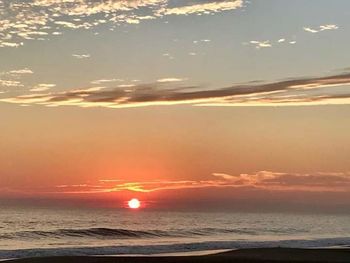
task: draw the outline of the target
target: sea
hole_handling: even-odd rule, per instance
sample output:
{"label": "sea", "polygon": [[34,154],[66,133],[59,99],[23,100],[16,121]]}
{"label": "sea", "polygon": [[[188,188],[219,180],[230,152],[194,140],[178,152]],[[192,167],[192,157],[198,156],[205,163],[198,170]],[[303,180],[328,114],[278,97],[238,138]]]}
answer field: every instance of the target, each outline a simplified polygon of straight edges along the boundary
{"label": "sea", "polygon": [[147,255],[177,253],[191,253],[195,252],[245,248],[270,247],[315,248],[324,247],[346,247],[350,245],[350,214],[331,214],[281,213],[213,212],[188,212],[135,210],[107,208],[84,208],[80,209],[66,208],[48,208],[38,207],[34,208],[2,207],[0,213],[0,259],[49,256],[80,255]]}

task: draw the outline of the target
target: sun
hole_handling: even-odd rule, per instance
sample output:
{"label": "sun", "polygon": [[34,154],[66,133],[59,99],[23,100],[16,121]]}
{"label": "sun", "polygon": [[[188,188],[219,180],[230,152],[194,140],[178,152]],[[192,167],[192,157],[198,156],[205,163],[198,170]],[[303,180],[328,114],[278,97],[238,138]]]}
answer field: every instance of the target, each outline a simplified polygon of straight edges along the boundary
{"label": "sun", "polygon": [[141,204],[141,203],[138,199],[134,198],[128,201],[128,207],[131,209],[136,209],[140,208]]}

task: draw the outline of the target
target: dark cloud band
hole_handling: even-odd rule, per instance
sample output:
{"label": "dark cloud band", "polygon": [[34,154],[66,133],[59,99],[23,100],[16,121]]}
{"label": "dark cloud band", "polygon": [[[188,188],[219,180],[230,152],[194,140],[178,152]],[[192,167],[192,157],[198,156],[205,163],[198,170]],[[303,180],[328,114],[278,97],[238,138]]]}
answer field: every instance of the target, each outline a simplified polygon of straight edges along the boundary
{"label": "dark cloud band", "polygon": [[[54,93],[28,95],[11,98],[1,99],[5,102],[27,104],[38,104],[51,106],[72,105],[86,107],[102,106],[107,107],[128,107],[162,105],[186,104],[201,105],[224,105],[228,106],[233,105],[279,105],[318,104],[349,104],[350,93],[345,86],[350,84],[350,73],[345,73],[332,76],[292,79],[266,83],[253,82],[248,84],[241,84],[219,89],[204,90],[196,86],[178,86],[178,84],[164,83],[159,83],[137,86],[126,88],[119,87],[110,89],[94,88]],[[332,88],[336,86],[343,87],[343,91],[332,92]]]}

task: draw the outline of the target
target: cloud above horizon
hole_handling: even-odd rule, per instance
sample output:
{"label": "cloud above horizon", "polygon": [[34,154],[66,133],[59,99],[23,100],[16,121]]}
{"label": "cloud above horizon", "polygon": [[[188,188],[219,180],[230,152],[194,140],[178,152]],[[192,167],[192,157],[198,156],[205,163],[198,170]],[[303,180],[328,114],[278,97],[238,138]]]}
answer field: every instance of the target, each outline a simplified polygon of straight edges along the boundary
{"label": "cloud above horizon", "polygon": [[141,84],[129,86],[124,86],[120,85],[115,88],[93,87],[82,89],[59,92],[44,93],[25,95],[0,99],[3,102],[33,105],[58,106],[66,105],[84,107],[105,107],[112,108],[137,107],[163,105],[171,105],[188,104],[198,106],[284,106],[313,105],[336,104],[350,104],[350,93],[349,89],[350,81],[350,73],[342,73],[342,74],[320,77],[308,77],[282,80],[273,82],[253,82],[233,85],[225,88],[215,89],[204,89],[199,86],[186,86],[182,82],[172,81],[157,82],[152,84]]}
{"label": "cloud above horizon", "polygon": [[298,191],[321,192],[350,192],[350,173],[346,172],[332,172],[326,173],[322,172],[314,173],[294,173],[263,171],[250,174],[242,174],[234,175],[223,173],[213,173],[211,179],[197,181],[195,180],[180,180],[176,181],[168,180],[157,180],[136,182],[116,179],[110,179],[100,180],[94,184],[56,185],[49,193],[74,194],[88,194],[111,193],[115,192],[128,191],[144,193],[149,193],[157,191],[208,188],[246,188],[273,191]]}

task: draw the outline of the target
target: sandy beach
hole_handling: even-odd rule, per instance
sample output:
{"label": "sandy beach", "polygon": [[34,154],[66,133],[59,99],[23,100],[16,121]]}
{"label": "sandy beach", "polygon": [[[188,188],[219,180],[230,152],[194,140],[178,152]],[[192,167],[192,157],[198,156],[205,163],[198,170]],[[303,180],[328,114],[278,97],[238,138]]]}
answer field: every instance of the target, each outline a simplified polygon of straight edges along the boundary
{"label": "sandy beach", "polygon": [[83,257],[59,257],[33,258],[13,260],[6,261],[6,262],[19,263],[44,263],[48,262],[53,263],[75,263],[79,262],[88,263],[152,263],[160,262],[165,263],[187,263],[191,262],[212,263],[237,262],[350,262],[350,249],[302,249],[280,248],[258,248],[256,249],[248,249],[236,250],[212,255],[198,256],[161,256],[151,257],[153,256],[127,257]]}

